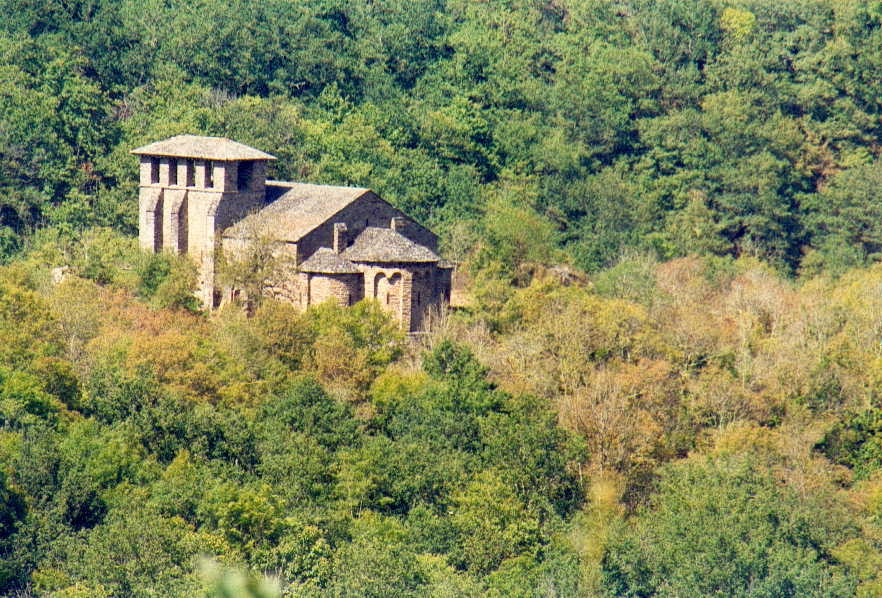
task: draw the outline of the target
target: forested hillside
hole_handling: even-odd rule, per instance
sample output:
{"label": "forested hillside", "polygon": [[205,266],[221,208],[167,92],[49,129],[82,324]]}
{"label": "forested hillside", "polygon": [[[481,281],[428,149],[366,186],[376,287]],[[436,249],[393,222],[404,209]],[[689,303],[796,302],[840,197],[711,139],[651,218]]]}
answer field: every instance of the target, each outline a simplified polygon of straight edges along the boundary
{"label": "forested hillside", "polygon": [[249,317],[235,305],[209,317],[191,310],[192,265],[166,256],[141,256],[133,239],[102,232],[88,234],[62,280],[46,266],[62,254],[57,241],[45,242],[0,271],[0,595],[90,597],[198,595],[214,583],[200,562],[212,556],[222,569],[276,578],[285,596],[878,596],[882,590],[882,271],[879,266],[795,284],[757,261],[684,258],[663,263],[631,258],[587,281],[561,279],[561,271],[534,272],[530,284],[435,321],[432,332],[417,342],[403,338],[378,307],[368,301],[350,309],[325,305],[302,314],[266,299]]}
{"label": "forested hillside", "polygon": [[[882,167],[882,3],[858,0],[384,1],[290,0],[0,0],[0,595],[73,597],[228,595],[238,584],[248,596],[882,596]],[[406,340],[370,301],[347,310],[324,305],[303,314],[271,301],[206,315],[193,300],[194,268],[185,258],[143,255],[136,249],[137,162],[128,150],[180,132],[227,136],[274,154],[272,178],[367,186],[440,233],[444,250],[466,276],[468,305],[434,318],[428,335]]]}
{"label": "forested hillside", "polygon": [[[626,248],[637,248],[665,259],[692,253],[758,256],[787,273],[859,265],[880,253],[878,157],[882,107],[882,5],[862,0],[750,1],[700,0],[423,1],[247,0],[176,2],[160,0],[1,0],[0,25],[0,163],[2,254],[8,256],[21,245],[20,235],[47,224],[68,230],[101,224],[132,233],[135,166],[128,149],[181,132],[228,136],[278,155],[273,175],[281,179],[370,186],[410,213],[444,231],[452,249],[461,250],[487,234],[504,245],[502,264],[558,247],[585,270],[607,267]],[[514,247],[526,225],[540,232],[536,247]]]}

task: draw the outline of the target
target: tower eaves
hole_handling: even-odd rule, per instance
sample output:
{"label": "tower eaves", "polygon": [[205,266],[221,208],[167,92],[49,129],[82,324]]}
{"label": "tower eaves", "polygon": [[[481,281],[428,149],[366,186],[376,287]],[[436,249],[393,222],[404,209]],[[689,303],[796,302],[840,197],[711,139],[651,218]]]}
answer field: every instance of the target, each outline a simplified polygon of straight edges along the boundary
{"label": "tower eaves", "polygon": [[264,161],[277,160],[274,156],[251,147],[223,137],[215,137],[191,135],[178,135],[167,139],[149,144],[133,150],[129,153],[137,155],[177,157],[222,161],[260,160]]}

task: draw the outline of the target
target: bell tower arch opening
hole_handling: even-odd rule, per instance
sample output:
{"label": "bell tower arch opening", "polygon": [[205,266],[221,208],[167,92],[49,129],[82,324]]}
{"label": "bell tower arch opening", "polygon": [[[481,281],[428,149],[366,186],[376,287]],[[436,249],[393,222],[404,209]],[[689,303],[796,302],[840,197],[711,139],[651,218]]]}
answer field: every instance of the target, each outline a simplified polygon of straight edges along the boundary
{"label": "bell tower arch opening", "polygon": [[263,205],[265,201],[266,163],[276,159],[269,154],[225,138],[188,135],[181,135],[134,149],[132,153],[139,156],[141,162],[139,196],[139,239],[142,250],[152,252],[167,251],[177,254],[189,254],[196,263],[200,273],[200,297],[206,307],[212,307],[214,294],[216,236],[223,230]]}

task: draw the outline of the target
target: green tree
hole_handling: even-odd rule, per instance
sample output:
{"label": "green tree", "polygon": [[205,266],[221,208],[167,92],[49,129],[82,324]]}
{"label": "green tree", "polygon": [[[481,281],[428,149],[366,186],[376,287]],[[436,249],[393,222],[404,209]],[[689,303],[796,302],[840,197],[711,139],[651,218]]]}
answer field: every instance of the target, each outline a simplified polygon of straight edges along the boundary
{"label": "green tree", "polygon": [[847,169],[835,175],[820,193],[807,196],[804,201],[806,226],[813,234],[812,245],[824,255],[830,266],[834,266],[838,247],[850,248],[863,258],[852,265],[859,265],[864,260],[877,260],[882,254],[882,228],[880,224],[880,210],[877,199],[882,179],[881,166],[877,161]]}
{"label": "green tree", "polygon": [[424,595],[428,580],[415,554],[404,541],[403,528],[394,520],[371,514],[367,514],[353,522],[353,539],[337,552],[334,567],[334,576],[327,590],[328,595],[339,596],[363,596],[367,598],[382,598],[388,596],[414,597]]}
{"label": "green tree", "polygon": [[25,501],[14,488],[10,487],[7,477],[4,472],[0,471],[0,591],[9,591],[15,582],[20,582],[21,573],[19,560],[22,556],[14,554],[12,539],[27,512]]}
{"label": "green tree", "polygon": [[665,468],[651,506],[641,510],[631,528],[621,529],[609,547],[603,562],[604,586],[609,596],[674,596],[687,594],[701,596],[776,596],[794,594],[809,596],[851,596],[856,582],[831,557],[830,551],[842,537],[843,531],[831,513],[823,513],[792,490],[777,483],[770,470],[744,456],[724,456],[715,458],[696,457]]}

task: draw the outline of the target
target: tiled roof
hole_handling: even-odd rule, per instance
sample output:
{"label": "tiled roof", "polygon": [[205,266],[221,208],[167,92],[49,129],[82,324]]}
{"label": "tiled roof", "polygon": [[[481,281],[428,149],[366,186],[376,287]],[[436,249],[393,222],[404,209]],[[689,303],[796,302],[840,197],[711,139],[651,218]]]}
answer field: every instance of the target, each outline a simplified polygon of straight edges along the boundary
{"label": "tiled roof", "polygon": [[338,254],[329,248],[320,248],[308,259],[299,266],[299,270],[303,272],[330,274],[357,274],[361,272],[353,263],[343,258]]}
{"label": "tiled roof", "polygon": [[259,211],[247,217],[224,231],[223,236],[229,238],[247,238],[252,230],[269,230],[277,241],[297,242],[304,236],[328,220],[338,212],[360,197],[369,192],[367,188],[342,187],[297,183],[267,181],[266,195],[267,205]]}
{"label": "tiled roof", "polygon": [[131,151],[131,154],[179,157],[225,161],[242,160],[276,160],[274,156],[243,144],[231,140],[226,138],[190,135],[179,135],[167,139],[149,144]]}
{"label": "tiled roof", "polygon": [[431,250],[410,240],[399,233],[389,228],[368,227],[355,239],[352,245],[342,252],[342,257],[353,262],[437,262],[441,259]]}

